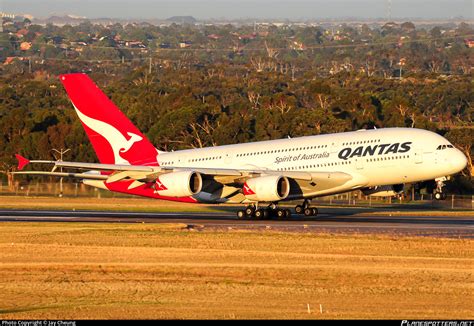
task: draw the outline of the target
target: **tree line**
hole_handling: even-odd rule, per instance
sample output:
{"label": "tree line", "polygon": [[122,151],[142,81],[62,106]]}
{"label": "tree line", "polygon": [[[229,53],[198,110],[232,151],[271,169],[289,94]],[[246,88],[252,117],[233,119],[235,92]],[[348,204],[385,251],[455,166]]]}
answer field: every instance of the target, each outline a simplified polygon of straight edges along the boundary
{"label": "tree line", "polygon": [[[57,77],[59,73],[85,71],[157,147],[163,150],[173,150],[355,130],[364,128],[409,127],[428,129],[444,135],[468,156],[469,162],[462,181],[464,191],[472,191],[472,163],[474,132],[473,87],[472,72],[442,74],[430,71],[429,64],[440,52],[435,51],[439,44],[412,43],[403,48],[413,65],[401,79],[393,62],[401,49],[393,46],[350,48],[328,48],[312,52],[292,50],[286,54],[273,48],[267,39],[263,44],[263,53],[233,52],[233,56],[219,52],[173,52],[140,61],[108,63],[81,61],[48,61],[36,65],[31,73],[21,61],[3,66],[0,81],[0,169],[7,172],[15,167],[14,153],[19,152],[36,159],[51,159],[54,153],[51,149],[71,148],[65,159],[92,162],[97,161],[92,148]],[[459,43],[456,52],[442,46],[442,55],[449,64],[463,58],[472,65],[472,50]],[[323,37],[319,29],[307,29],[307,37],[316,39]],[[383,67],[388,73],[370,73],[372,68]],[[174,27],[184,32],[192,27]]]}

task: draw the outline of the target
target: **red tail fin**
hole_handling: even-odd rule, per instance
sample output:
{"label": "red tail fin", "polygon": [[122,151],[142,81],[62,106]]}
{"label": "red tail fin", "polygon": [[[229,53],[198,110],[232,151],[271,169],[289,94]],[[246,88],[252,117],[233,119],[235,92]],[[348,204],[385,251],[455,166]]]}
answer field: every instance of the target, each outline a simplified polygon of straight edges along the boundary
{"label": "red tail fin", "polygon": [[18,154],[15,154],[16,159],[17,157],[18,163],[18,167],[17,165],[18,170],[23,170],[24,167],[30,163],[30,161],[24,157]]}
{"label": "red tail fin", "polygon": [[86,74],[79,73],[73,74],[60,75],[60,78],[89,138],[98,157],[100,162],[106,164],[156,165],[158,165],[157,155],[158,151],[150,142],[130,121],[98,87]]}

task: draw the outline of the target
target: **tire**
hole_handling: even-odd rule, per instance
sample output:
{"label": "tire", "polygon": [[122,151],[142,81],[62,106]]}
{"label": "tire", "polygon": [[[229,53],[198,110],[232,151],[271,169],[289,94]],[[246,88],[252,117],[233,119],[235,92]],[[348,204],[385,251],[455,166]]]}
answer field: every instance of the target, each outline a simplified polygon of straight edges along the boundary
{"label": "tire", "polygon": [[287,209],[285,209],[285,217],[286,219],[290,219],[291,217],[291,210]]}
{"label": "tire", "polygon": [[245,214],[249,217],[253,217],[255,213],[255,208],[250,206],[245,209]]}
{"label": "tire", "polygon": [[298,204],[295,208],[295,213],[298,214],[302,214],[304,210],[303,206],[299,205]]}
{"label": "tire", "polygon": [[282,209],[278,209],[276,212],[276,216],[278,220],[281,220],[285,218],[286,216],[285,210]]}
{"label": "tire", "polygon": [[436,200],[440,200],[444,199],[443,197],[443,193],[437,192],[435,192],[434,197]]}
{"label": "tire", "polygon": [[313,211],[312,208],[306,208],[304,211],[304,215],[308,217],[313,215]]}
{"label": "tire", "polygon": [[237,218],[240,220],[244,220],[247,216],[246,212],[244,211],[246,210],[239,210],[237,213]]}
{"label": "tire", "polygon": [[315,207],[311,208],[312,210],[312,214],[313,216],[317,216],[318,214],[318,209]]}
{"label": "tire", "polygon": [[256,210],[254,215],[255,217],[255,219],[260,220],[264,219],[265,215],[264,210],[260,209]]}
{"label": "tire", "polygon": [[271,211],[268,209],[263,209],[263,219],[269,219],[271,215]]}

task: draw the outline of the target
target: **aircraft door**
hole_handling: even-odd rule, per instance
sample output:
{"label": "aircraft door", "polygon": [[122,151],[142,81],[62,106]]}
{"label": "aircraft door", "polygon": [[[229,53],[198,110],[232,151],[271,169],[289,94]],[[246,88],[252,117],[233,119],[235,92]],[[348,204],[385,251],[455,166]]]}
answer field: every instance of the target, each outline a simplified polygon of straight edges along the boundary
{"label": "aircraft door", "polygon": [[186,164],[187,162],[187,157],[183,155],[179,155],[176,159],[174,165],[177,166],[182,167],[188,165]]}
{"label": "aircraft door", "polygon": [[233,157],[232,153],[227,153],[224,158],[225,165],[226,164],[231,164],[232,162],[232,155]]}
{"label": "aircraft door", "polygon": [[362,170],[364,167],[364,163],[363,165],[364,159],[360,157],[356,158],[355,159],[355,163],[357,171],[358,170]]}
{"label": "aircraft door", "polygon": [[418,148],[415,150],[414,159],[414,160],[416,164],[420,164],[423,163],[423,150],[422,148]]}

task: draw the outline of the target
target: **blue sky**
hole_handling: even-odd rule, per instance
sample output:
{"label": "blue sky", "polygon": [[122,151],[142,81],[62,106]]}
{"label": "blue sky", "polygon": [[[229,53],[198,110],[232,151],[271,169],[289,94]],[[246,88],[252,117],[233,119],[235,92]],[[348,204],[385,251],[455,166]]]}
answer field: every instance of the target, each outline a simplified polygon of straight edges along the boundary
{"label": "blue sky", "polygon": [[[354,17],[359,18],[382,18],[387,17],[388,0],[0,0],[0,10],[8,12],[31,14],[38,17],[48,17],[52,15],[72,14],[92,18],[104,17],[123,18],[165,18],[178,15],[191,15],[199,19],[218,18],[284,18],[293,19]],[[392,17],[405,18],[449,18],[462,16],[468,20],[473,20],[473,0],[392,0]]]}

